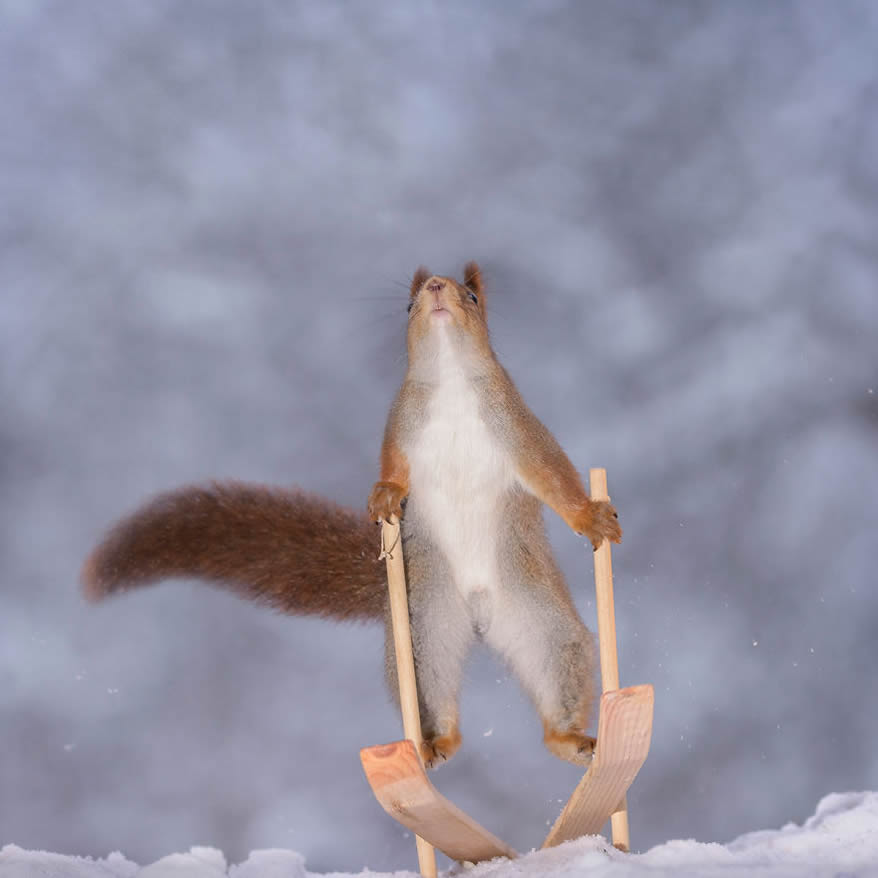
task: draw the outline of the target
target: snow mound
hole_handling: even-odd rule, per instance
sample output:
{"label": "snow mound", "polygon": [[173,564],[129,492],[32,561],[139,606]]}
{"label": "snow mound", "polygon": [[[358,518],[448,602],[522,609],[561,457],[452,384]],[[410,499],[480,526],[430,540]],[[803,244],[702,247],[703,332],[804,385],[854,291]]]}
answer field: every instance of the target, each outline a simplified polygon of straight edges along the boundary
{"label": "snow mound", "polygon": [[[526,878],[530,876],[613,878],[647,876],[651,878],[765,876],[772,878],[878,878],[878,792],[831,794],[820,802],[815,815],[800,826],[791,823],[780,829],[751,832],[726,845],[673,840],[641,854],[627,855],[614,850],[602,837],[589,836],[550,850],[531,852],[514,861],[498,860],[465,869],[454,868],[455,875],[465,871],[467,878]],[[220,850],[195,846],[187,853],[172,854],[142,868],[117,852],[98,860],[21,849],[13,844],[0,849],[0,878],[203,878],[310,878],[302,855],[288,850],[262,850],[253,852],[244,863],[229,866]],[[360,873],[360,878],[404,878],[413,872],[379,873],[366,870]],[[334,878],[344,878],[343,873],[331,873]]]}

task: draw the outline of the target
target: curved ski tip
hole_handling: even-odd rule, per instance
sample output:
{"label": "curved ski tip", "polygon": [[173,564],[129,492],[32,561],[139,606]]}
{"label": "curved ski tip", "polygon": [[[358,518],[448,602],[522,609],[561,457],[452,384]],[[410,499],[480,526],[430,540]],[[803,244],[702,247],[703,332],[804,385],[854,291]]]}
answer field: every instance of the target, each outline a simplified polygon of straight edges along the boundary
{"label": "curved ski tip", "polygon": [[385,759],[394,758],[404,749],[407,744],[411,747],[411,741],[404,740],[362,748],[360,752],[361,761],[364,758]]}
{"label": "curved ski tip", "polygon": [[387,782],[391,778],[398,779],[403,776],[417,777],[426,782],[426,774],[417,751],[412,741],[407,739],[361,749],[360,754],[361,763],[371,783],[373,778],[381,777],[383,782]]}
{"label": "curved ski tip", "polygon": [[634,700],[646,702],[650,702],[654,701],[654,687],[650,684],[639,684],[603,693],[602,698],[607,698],[612,701],[621,700]]}

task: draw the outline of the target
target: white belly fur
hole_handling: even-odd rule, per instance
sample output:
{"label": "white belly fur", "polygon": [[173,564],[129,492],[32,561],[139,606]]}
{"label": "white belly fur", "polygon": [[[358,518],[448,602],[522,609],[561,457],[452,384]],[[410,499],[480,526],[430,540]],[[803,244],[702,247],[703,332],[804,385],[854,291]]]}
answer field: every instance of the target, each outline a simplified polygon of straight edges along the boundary
{"label": "white belly fur", "polygon": [[410,470],[410,499],[439,547],[448,559],[457,588],[466,599],[480,589],[495,593],[499,586],[499,572],[497,539],[501,497],[516,482],[511,460],[489,432],[480,415],[478,399],[449,344],[441,342],[439,354],[440,382],[429,403],[426,422],[408,450]]}

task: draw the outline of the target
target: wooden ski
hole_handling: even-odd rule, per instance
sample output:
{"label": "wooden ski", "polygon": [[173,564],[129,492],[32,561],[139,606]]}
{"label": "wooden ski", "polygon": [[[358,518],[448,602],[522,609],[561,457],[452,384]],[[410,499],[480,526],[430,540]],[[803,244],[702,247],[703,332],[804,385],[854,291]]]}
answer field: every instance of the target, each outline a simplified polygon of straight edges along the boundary
{"label": "wooden ski", "polygon": [[[587,834],[599,834],[624,797],[644,762],[650,748],[653,713],[653,686],[646,684],[608,692],[601,697],[596,749],[591,765],[571,796],[543,843],[544,849]],[[430,781],[411,741],[402,741],[365,748],[360,751],[361,761],[375,796],[389,815],[453,859],[461,861],[476,862],[502,856],[515,858],[516,852],[442,795]]]}
{"label": "wooden ski", "polygon": [[542,848],[551,847],[587,834],[599,834],[607,821],[623,801],[626,793],[644,762],[648,753],[651,739],[654,694],[652,685],[645,684],[607,692],[602,695],[595,753],[591,764],[544,841]]}
{"label": "wooden ski", "polygon": [[[418,752],[421,734],[398,521],[384,523],[381,555],[387,559],[390,602],[406,740],[360,750],[362,764],[375,796],[388,814],[417,835],[420,868],[424,878],[434,878],[437,872],[431,844],[456,861],[473,863],[498,857],[515,858],[516,852],[439,793],[429,780]],[[608,819],[612,819],[612,840],[617,849],[630,849],[626,793],[648,755],[652,729],[654,692],[651,684],[619,688],[611,562],[609,543],[605,540],[595,553],[595,574],[602,685],[597,739],[593,761],[543,843],[543,849],[583,835],[599,833]],[[593,469],[590,482],[592,499],[608,500],[605,470]]]}
{"label": "wooden ski", "polygon": [[412,742],[407,740],[365,748],[360,751],[362,764],[374,794],[386,812],[417,835],[453,859],[463,862],[477,862],[498,857],[516,858],[516,852],[439,793],[429,779]]}

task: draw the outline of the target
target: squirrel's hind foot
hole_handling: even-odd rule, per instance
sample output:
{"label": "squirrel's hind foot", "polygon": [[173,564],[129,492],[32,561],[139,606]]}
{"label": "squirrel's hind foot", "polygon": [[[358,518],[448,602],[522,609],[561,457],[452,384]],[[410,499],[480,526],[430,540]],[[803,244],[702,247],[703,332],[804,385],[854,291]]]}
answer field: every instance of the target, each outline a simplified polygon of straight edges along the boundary
{"label": "squirrel's hind foot", "polygon": [[564,760],[580,766],[588,766],[592,761],[596,742],[594,738],[577,731],[564,731],[552,728],[545,728],[544,743],[548,750],[554,755]]}
{"label": "squirrel's hind foot", "polygon": [[451,758],[456,753],[460,746],[462,739],[459,729],[455,728],[448,733],[443,735],[427,738],[421,743],[421,752],[422,758],[427,768],[434,768]]}

